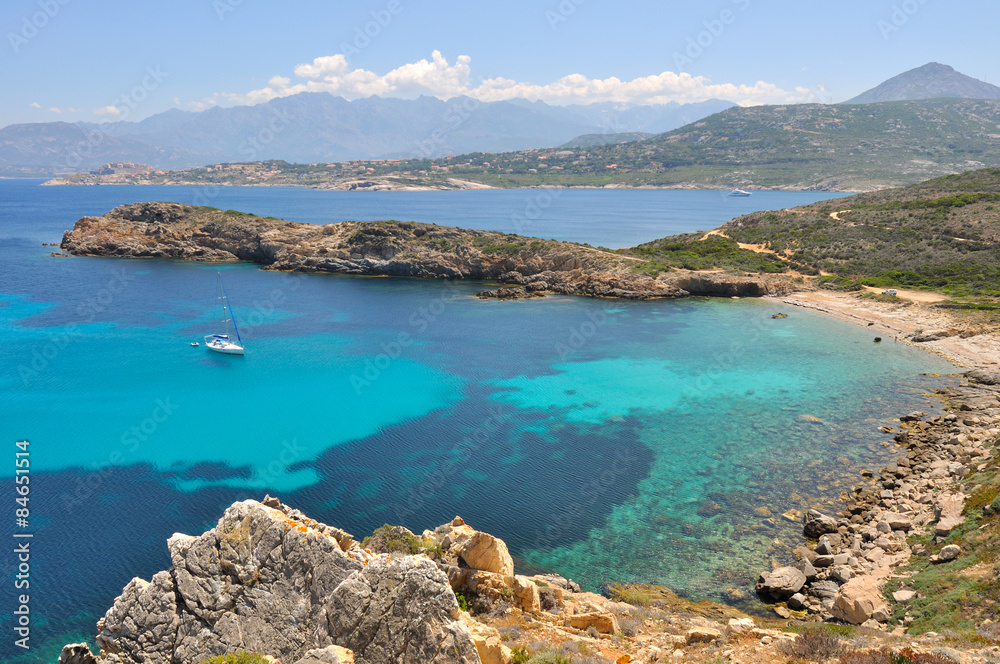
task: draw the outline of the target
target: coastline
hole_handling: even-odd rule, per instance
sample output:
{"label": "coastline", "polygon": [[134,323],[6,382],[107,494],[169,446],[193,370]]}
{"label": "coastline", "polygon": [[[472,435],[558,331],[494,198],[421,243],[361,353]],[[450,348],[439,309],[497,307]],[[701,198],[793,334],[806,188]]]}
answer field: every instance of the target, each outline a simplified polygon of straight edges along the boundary
{"label": "coastline", "polygon": [[[39,176],[21,179],[46,179],[38,186],[184,186],[207,187],[252,187],[256,188],[287,187],[329,191],[385,192],[494,190],[524,190],[545,189],[568,190],[647,190],[728,191],[732,188],[695,182],[681,182],[663,185],[612,183],[600,185],[542,183],[536,184],[501,187],[469,180],[454,178],[422,185],[396,184],[390,181],[376,179],[307,185],[293,182],[206,182],[198,180],[157,182],[145,181],[74,181],[65,176]],[[754,188],[751,192],[815,192],[850,195],[885,189],[884,185],[856,188],[818,187],[801,184]]]}
{"label": "coastline", "polygon": [[[1000,330],[975,321],[964,319],[953,310],[934,308],[932,300],[917,302],[902,297],[900,304],[860,299],[854,295],[829,291],[815,290],[798,292],[782,298],[783,303],[819,313],[863,327],[870,327],[874,336],[881,336],[884,342],[904,343],[938,355],[957,366],[967,369],[997,368],[1000,363]],[[924,341],[914,341],[922,335],[934,336],[943,333],[940,338]]]}

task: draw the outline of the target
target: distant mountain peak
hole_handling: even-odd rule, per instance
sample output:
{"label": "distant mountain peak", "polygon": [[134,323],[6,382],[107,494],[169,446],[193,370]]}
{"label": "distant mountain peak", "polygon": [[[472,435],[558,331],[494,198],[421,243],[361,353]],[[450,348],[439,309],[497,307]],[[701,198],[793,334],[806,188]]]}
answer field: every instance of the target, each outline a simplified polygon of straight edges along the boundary
{"label": "distant mountain peak", "polygon": [[858,104],[943,98],[1000,99],[1000,87],[995,86],[960,73],[950,66],[935,62],[932,62],[898,75],[844,103],[849,104]]}

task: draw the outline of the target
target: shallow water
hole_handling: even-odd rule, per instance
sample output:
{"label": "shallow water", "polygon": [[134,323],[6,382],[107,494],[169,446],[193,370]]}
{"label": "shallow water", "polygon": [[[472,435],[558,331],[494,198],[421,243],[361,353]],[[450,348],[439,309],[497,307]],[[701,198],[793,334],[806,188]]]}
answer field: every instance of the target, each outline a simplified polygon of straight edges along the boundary
{"label": "shallow water", "polygon": [[[0,432],[5,440],[31,439],[34,605],[37,647],[25,661],[47,661],[62,643],[93,637],[93,624],[132,576],[146,577],[169,565],[165,541],[174,532],[199,533],[212,526],[229,503],[271,492],[314,517],[362,536],[386,522],[402,523],[419,532],[460,514],[474,526],[505,538],[522,569],[550,569],[573,577],[592,590],[613,579],[663,583],[694,596],[716,596],[723,587],[750,591],[750,576],[787,551],[773,540],[791,542],[800,527],[781,518],[783,511],[837,498],[845,478],[892,455],[877,427],[905,410],[926,406],[923,392],[942,380],[919,374],[951,370],[942,360],[902,345],[872,343],[868,331],[798,310],[777,321],[778,300],[617,302],[561,297],[516,302],[478,301],[476,284],[270,273],[246,264],[221,268],[248,350],[245,358],[218,356],[188,345],[217,327],[216,266],[181,262],[49,257],[41,241],[53,241],[83,213],[98,214],[125,200],[196,197],[194,188],[44,188],[0,180]],[[393,216],[500,229],[534,192],[435,192],[383,195],[237,189],[221,191],[212,204],[301,220]],[[714,192],[563,192],[536,220],[541,235],[614,246],[611,218],[631,220],[639,239],[715,226],[730,203]],[[10,629],[11,592],[0,593],[0,629]],[[672,208],[686,223],[667,231],[658,210]],[[9,589],[14,560],[0,555],[0,578]],[[0,481],[0,495],[12,495],[12,462]],[[775,194],[778,207],[806,201]]]}

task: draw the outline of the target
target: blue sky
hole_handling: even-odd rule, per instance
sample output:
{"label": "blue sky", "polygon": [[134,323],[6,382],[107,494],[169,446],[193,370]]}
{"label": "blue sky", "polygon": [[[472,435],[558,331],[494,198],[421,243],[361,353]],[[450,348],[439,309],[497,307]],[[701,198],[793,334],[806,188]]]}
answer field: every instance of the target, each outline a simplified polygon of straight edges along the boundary
{"label": "blue sky", "polygon": [[745,104],[808,101],[842,101],[898,73],[936,60],[972,76],[1000,85],[1000,68],[995,33],[1000,15],[999,3],[932,0],[840,0],[836,2],[728,0],[689,2],[639,2],[596,0],[507,0],[501,3],[395,0],[341,2],[330,0],[182,0],[162,1],[6,0],[0,8],[0,90],[0,124],[61,120],[140,119],[171,108],[195,110],[218,104],[250,103],[303,90],[324,90],[351,97],[471,94],[487,100],[523,95],[553,103],[695,101],[715,96]]}

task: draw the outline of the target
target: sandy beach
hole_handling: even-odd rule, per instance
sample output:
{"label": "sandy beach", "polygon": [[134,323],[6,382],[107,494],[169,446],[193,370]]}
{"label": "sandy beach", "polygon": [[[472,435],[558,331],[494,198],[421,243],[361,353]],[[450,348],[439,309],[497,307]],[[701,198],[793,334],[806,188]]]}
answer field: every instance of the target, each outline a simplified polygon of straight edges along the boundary
{"label": "sandy beach", "polygon": [[[989,323],[982,312],[935,308],[934,303],[944,300],[945,296],[931,293],[899,291],[900,303],[889,303],[860,299],[856,294],[818,290],[798,292],[781,299],[787,304],[808,309],[871,329],[873,337],[881,337],[884,343],[905,343],[932,352],[962,367],[969,369],[981,368],[996,370],[1000,364],[1000,326]],[[917,342],[913,337],[940,336],[940,339]]]}

